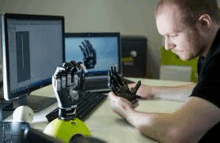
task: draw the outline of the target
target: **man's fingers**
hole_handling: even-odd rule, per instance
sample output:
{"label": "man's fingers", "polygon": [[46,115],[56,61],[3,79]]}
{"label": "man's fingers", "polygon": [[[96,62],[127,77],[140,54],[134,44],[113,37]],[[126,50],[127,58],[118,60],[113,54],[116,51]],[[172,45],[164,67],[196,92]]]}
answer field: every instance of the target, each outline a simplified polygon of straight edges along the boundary
{"label": "man's fingers", "polygon": [[109,92],[109,96],[111,100],[115,101],[118,100],[119,97],[114,94],[113,92]]}

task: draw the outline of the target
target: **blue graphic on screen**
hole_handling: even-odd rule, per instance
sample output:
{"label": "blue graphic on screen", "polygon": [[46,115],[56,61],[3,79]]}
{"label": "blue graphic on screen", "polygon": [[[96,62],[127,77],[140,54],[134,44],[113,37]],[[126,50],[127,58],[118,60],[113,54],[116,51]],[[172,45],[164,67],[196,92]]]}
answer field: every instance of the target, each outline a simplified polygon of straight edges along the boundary
{"label": "blue graphic on screen", "polygon": [[110,69],[112,65],[118,64],[118,38],[116,37],[96,37],[88,38],[82,37],[78,38],[76,37],[72,38],[65,38],[66,58],[66,62],[71,62],[69,61],[74,60],[78,62],[80,61],[84,63],[84,64],[87,68],[90,74],[91,73],[106,72]]}

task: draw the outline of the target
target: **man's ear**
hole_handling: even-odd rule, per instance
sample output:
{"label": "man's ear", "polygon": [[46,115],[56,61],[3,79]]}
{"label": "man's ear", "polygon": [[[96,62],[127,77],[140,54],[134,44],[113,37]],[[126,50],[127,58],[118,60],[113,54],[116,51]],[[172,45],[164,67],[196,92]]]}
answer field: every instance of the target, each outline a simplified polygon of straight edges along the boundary
{"label": "man's ear", "polygon": [[200,28],[204,30],[208,30],[211,26],[213,22],[211,18],[208,14],[203,14],[199,17],[198,22],[199,23],[197,23]]}

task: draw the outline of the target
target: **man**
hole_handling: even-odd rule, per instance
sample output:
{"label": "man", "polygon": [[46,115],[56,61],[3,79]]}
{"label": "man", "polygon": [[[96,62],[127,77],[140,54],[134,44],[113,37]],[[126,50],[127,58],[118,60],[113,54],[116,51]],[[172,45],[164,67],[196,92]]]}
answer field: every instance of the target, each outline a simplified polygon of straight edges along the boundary
{"label": "man", "polygon": [[[183,86],[169,87],[153,87],[145,85],[142,85],[138,91],[139,96],[146,99],[153,96],[163,93],[176,93],[176,97],[180,92],[189,93],[189,98],[184,102],[183,106],[174,113],[170,114],[162,113],[149,113],[136,111],[129,101],[124,98],[118,97],[112,92],[108,93],[111,100],[111,106],[114,112],[118,114],[139,130],[145,135],[164,143],[197,142],[219,142],[219,141],[218,136],[214,136],[220,131],[220,125],[218,124],[220,120],[220,91],[219,93],[220,85],[220,38],[218,9],[216,0],[160,0],[157,6],[156,13],[156,22],[159,33],[165,37],[165,46],[166,50],[171,50],[183,60],[189,60],[199,56],[198,67],[199,82],[196,85],[192,84]],[[218,140],[212,141],[217,138]],[[131,87],[135,85],[130,85]]]}

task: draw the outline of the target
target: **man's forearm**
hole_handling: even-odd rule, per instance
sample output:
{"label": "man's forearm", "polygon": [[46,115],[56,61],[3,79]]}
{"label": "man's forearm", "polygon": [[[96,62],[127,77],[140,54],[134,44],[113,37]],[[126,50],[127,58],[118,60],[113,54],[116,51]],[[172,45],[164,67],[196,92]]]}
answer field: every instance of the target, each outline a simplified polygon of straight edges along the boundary
{"label": "man's forearm", "polygon": [[177,86],[152,86],[151,91],[151,92],[154,96],[155,98],[168,99],[179,100],[184,101],[191,95],[192,91],[196,84],[194,83],[190,84],[189,84]]}
{"label": "man's forearm", "polygon": [[126,112],[125,119],[132,125],[145,135],[154,139],[161,142],[166,142],[169,137],[170,133],[169,131],[172,123],[171,120],[171,114],[161,113],[146,113],[133,110]]}

